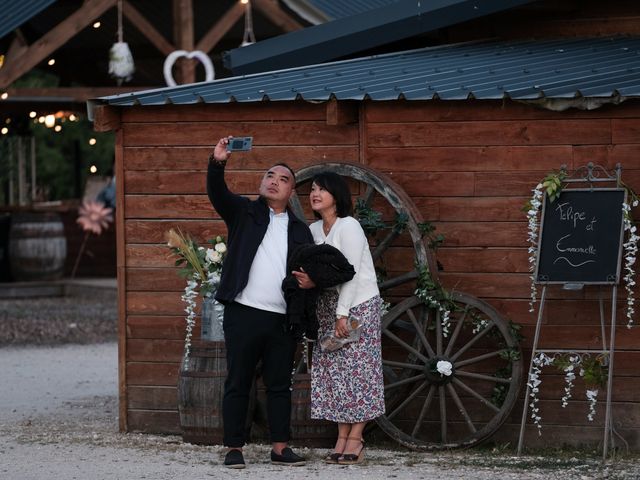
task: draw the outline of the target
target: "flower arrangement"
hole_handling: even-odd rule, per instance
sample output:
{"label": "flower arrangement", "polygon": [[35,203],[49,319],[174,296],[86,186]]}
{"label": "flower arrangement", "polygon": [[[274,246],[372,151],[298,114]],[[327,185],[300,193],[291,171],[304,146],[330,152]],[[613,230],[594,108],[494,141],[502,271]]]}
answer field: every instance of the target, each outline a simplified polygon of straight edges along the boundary
{"label": "flower arrangement", "polygon": [[208,241],[211,247],[207,248],[198,245],[189,234],[185,234],[179,229],[169,229],[166,235],[167,244],[173,255],[178,257],[174,265],[180,268],[178,273],[187,280],[184,292],[181,298],[185,304],[186,322],[186,329],[184,355],[186,361],[190,351],[192,333],[196,317],[196,299],[200,294],[205,298],[212,297],[219,283],[222,266],[227,249],[224,237],[220,236]]}
{"label": "flower arrangement", "polygon": [[531,372],[529,374],[528,385],[530,389],[530,397],[531,419],[538,429],[538,432],[541,436],[541,418],[537,404],[539,400],[537,395],[542,382],[540,375],[543,367],[551,365],[564,373],[565,383],[564,394],[561,400],[563,409],[567,407],[571,397],[577,370],[583,379],[586,389],[585,396],[589,403],[589,411],[586,418],[593,422],[596,412],[597,398],[600,389],[606,385],[608,376],[607,367],[608,358],[606,354],[601,354],[594,356],[588,353],[579,354],[575,353],[564,354],[558,353],[552,357],[541,351],[533,360]]}

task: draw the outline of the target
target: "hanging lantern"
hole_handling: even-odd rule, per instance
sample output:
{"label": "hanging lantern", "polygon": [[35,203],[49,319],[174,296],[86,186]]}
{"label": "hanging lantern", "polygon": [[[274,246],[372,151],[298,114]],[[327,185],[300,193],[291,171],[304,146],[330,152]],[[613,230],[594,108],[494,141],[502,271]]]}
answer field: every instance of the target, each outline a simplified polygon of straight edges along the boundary
{"label": "hanging lantern", "polygon": [[110,76],[116,79],[119,86],[124,81],[126,82],[130,81],[135,70],[134,61],[129,47],[127,43],[123,41],[122,12],[122,0],[118,0],[118,41],[111,46],[109,57],[109,72]]}

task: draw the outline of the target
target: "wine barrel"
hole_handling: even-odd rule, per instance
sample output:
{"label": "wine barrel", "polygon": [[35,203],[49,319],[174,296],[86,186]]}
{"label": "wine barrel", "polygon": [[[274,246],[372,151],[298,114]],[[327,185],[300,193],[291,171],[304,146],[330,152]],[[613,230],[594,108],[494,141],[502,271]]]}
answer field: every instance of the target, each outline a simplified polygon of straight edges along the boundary
{"label": "wine barrel", "polygon": [[46,280],[60,279],[63,275],[67,251],[67,246],[63,223],[59,215],[52,212],[31,212],[27,213],[17,213],[12,216],[9,238],[9,254],[10,266],[13,279],[17,281]]}
{"label": "wine barrel", "polygon": [[183,360],[179,375],[178,390],[178,407],[181,427],[183,432],[183,441],[191,443],[209,445],[222,444],[223,433],[222,402],[226,372],[226,350],[224,342],[212,342],[208,345],[202,344],[192,344],[188,358]]}
{"label": "wine barrel", "polygon": [[298,445],[314,447],[330,448],[334,446],[337,436],[337,424],[329,421],[312,419],[310,415],[311,410],[311,406],[310,402],[311,398],[311,378],[309,373],[296,373],[293,378],[292,389],[291,435],[292,440]]}
{"label": "wine barrel", "polygon": [[[188,358],[182,362],[178,383],[178,406],[180,422],[183,433],[183,441],[190,443],[204,445],[221,445],[223,441],[223,428],[222,405],[225,378],[227,373],[226,350],[224,342],[203,342],[192,343]],[[255,386],[251,392],[247,418],[247,438],[249,438],[252,417],[255,406]]]}

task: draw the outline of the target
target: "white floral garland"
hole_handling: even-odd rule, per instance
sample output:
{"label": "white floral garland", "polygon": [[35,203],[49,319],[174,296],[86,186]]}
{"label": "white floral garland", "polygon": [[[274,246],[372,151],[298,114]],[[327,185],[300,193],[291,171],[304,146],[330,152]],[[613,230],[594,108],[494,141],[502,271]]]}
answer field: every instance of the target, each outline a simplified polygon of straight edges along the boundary
{"label": "white floral garland", "polygon": [[597,403],[598,390],[586,389],[586,397],[589,402],[589,412],[587,416],[588,420],[592,422],[594,420],[596,403]]}
{"label": "white floral garland", "polygon": [[529,267],[531,283],[531,289],[529,307],[529,312],[533,312],[535,304],[537,300],[537,289],[535,281],[535,274],[537,257],[538,245],[539,214],[542,203],[543,193],[543,186],[540,182],[532,191],[532,197],[530,201],[530,207],[527,212],[528,224],[528,239],[529,245],[528,249],[529,257]]}
{"label": "white floral garland", "polygon": [[432,296],[426,293],[426,289],[421,289],[419,288],[415,290],[414,294],[419,298],[426,304],[431,307],[436,308],[442,315],[441,322],[443,338],[447,338],[450,332],[451,323],[450,320],[450,310],[443,306],[439,300]]}
{"label": "white floral garland", "polygon": [[636,233],[638,229],[633,224],[631,216],[631,206],[636,207],[639,201],[635,198],[630,206],[628,202],[623,203],[622,208],[623,212],[624,230],[627,235],[627,241],[623,244],[624,252],[624,276],[623,278],[627,295],[627,306],[626,310],[627,324],[627,328],[631,328],[634,322],[633,318],[635,298],[633,288],[635,285],[635,273],[633,266],[636,260],[636,255],[638,251],[638,241],[640,238]]}
{"label": "white floral garland", "polygon": [[186,319],[186,329],[184,353],[184,363],[188,360],[191,344],[191,340],[197,314],[196,311],[196,299],[198,295],[198,281],[195,277],[187,280],[187,283],[185,287],[184,293],[181,298],[185,304]]}
{"label": "white floral garland", "polygon": [[529,375],[527,386],[531,389],[529,395],[531,398],[531,402],[529,405],[531,409],[531,419],[538,430],[538,434],[541,435],[542,426],[541,423],[542,418],[539,414],[539,408],[537,404],[539,401],[537,394],[541,383],[540,374],[543,367],[551,364],[553,360],[544,353],[540,353],[538,356],[533,358],[531,371]]}

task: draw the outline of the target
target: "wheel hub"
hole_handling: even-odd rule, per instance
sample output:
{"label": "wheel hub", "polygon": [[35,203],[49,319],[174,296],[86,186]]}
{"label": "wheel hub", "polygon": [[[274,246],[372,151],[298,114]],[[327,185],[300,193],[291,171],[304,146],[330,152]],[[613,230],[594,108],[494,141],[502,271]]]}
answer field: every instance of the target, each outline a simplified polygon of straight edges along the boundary
{"label": "wheel hub", "polygon": [[[444,385],[449,383],[454,379],[455,371],[454,362],[447,357],[441,356],[436,356],[429,361],[425,366],[423,372],[424,376],[431,384],[438,385]],[[446,362],[451,365],[451,374],[448,375],[438,372],[438,362]]]}

